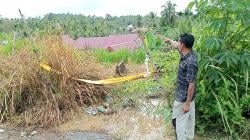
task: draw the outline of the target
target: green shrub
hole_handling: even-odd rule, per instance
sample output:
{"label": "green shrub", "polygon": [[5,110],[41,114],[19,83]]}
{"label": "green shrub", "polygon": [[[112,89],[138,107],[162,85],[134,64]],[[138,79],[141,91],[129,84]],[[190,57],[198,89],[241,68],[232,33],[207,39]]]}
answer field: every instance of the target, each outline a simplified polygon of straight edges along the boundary
{"label": "green shrub", "polygon": [[197,106],[198,116],[197,120],[199,129],[202,133],[206,130],[222,130],[231,136],[242,135],[248,137],[250,136],[249,118],[245,117],[246,113],[250,110],[249,104],[250,104],[249,76],[250,68],[250,56],[249,35],[250,31],[249,8],[247,9],[248,1],[244,0],[236,2],[232,0],[224,1],[205,1],[200,0],[190,3],[190,6],[195,5],[199,13],[198,22],[193,29],[193,32],[197,40],[195,45],[196,49],[199,53],[198,92],[197,97]]}
{"label": "green shrub", "polygon": [[20,48],[24,47],[25,41],[26,40],[22,39],[16,38],[14,43],[13,41],[13,35],[4,33],[0,33],[0,42],[5,41],[7,41],[7,44],[4,44],[0,43],[0,53],[7,55],[8,55],[12,54],[12,50],[16,50],[15,51],[20,49]]}

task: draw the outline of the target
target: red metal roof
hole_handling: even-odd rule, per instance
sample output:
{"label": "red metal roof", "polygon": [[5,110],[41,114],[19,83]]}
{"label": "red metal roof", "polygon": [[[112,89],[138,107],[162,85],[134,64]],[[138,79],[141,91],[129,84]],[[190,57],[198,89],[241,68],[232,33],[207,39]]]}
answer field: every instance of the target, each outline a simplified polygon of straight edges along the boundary
{"label": "red metal roof", "polygon": [[103,48],[105,49],[109,47],[113,48],[115,50],[123,48],[127,48],[131,49],[138,48],[139,46],[138,44],[139,38],[137,34],[123,34],[119,35],[112,35],[105,37],[86,37],[88,38],[81,37],[76,40],[74,40],[67,35],[65,35],[62,37],[63,41],[65,44],[75,48],[82,49],[88,49],[99,48]]}

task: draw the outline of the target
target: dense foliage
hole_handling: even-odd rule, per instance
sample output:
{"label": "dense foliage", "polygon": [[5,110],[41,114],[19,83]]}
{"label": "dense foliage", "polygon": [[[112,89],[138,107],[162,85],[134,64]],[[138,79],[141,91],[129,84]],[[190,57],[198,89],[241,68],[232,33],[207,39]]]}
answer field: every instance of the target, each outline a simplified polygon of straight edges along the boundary
{"label": "dense foliage", "polygon": [[36,34],[43,35],[52,30],[60,28],[63,29],[64,33],[71,36],[75,39],[79,37],[106,36],[112,34],[128,33],[127,26],[132,25],[135,27],[140,27],[144,26],[151,27],[159,25],[159,18],[151,11],[147,16],[134,15],[117,17],[116,16],[112,17],[112,16],[108,14],[104,17],[90,16],[79,15],[67,14],[55,14],[51,13],[46,15],[42,18],[41,17],[33,18],[26,18],[25,22],[21,19],[6,19],[4,18],[0,19],[0,32],[11,32],[16,31],[20,33],[21,35],[26,36],[32,34]]}
{"label": "dense foliage", "polygon": [[249,1],[243,0],[235,2],[234,0],[197,0],[189,4],[191,8],[194,4],[197,9],[198,15],[197,22],[193,28],[193,32],[196,38],[196,49],[199,54],[199,64],[198,85],[199,87],[197,100],[198,118],[199,126],[200,130],[204,130],[204,128],[213,128],[222,129],[230,135],[240,134],[249,136],[250,128],[248,121],[250,109],[250,85],[249,81],[250,65],[250,47],[249,43],[250,39],[250,30]]}

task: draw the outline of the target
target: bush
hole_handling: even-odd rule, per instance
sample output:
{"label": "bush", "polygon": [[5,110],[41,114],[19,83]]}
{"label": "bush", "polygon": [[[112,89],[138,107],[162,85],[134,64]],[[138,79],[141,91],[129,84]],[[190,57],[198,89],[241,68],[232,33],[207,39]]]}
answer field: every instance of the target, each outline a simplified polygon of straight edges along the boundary
{"label": "bush", "polygon": [[249,115],[247,118],[247,113],[250,109],[250,92],[249,88],[250,84],[249,82],[250,62],[249,31],[250,27],[249,13],[249,9],[247,8],[248,2],[244,0],[237,2],[232,0],[224,1],[204,1],[200,0],[195,2],[190,3],[190,6],[195,5],[199,13],[198,22],[193,30],[196,39],[196,48],[199,53],[199,67],[198,80],[199,84],[197,97],[198,125],[199,130],[203,133],[205,129],[222,130],[226,133],[231,136],[243,135],[249,138],[250,134]]}
{"label": "bush", "polygon": [[[80,78],[95,80],[105,78],[99,73],[101,68],[93,57],[86,55],[84,52],[78,53],[71,49],[63,46],[61,40],[56,37],[48,37],[37,41],[35,45],[39,48],[39,51],[35,53],[29,47],[21,49],[13,55],[7,56],[0,55],[0,76],[1,80],[0,95],[0,119],[1,123],[5,122],[22,125],[35,125],[43,127],[50,127],[60,123],[69,118],[72,112],[81,110],[81,106],[85,104],[92,104],[100,102],[108,91],[107,87],[83,83],[70,78],[70,76]],[[60,75],[48,72],[39,67],[39,63],[44,61],[54,68],[62,72],[65,75]]]}

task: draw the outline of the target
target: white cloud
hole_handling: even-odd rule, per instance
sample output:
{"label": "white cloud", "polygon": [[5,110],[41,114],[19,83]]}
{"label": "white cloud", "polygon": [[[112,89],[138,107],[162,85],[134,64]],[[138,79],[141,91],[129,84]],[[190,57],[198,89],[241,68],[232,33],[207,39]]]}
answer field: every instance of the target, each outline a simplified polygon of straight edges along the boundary
{"label": "white cloud", "polygon": [[[69,13],[78,14],[80,13],[86,15],[92,15],[103,16],[108,13],[114,16],[126,15],[131,14],[136,15],[141,14],[139,15],[144,15],[152,11],[159,14],[161,10],[161,6],[166,3],[167,0],[69,0],[21,0],[6,0],[1,2],[0,7],[0,15],[3,17],[19,17],[18,9],[20,8],[26,17],[30,17],[43,16],[43,15],[51,12],[54,13]],[[177,4],[176,11],[184,10],[184,9],[191,0],[171,0],[172,2]]]}

